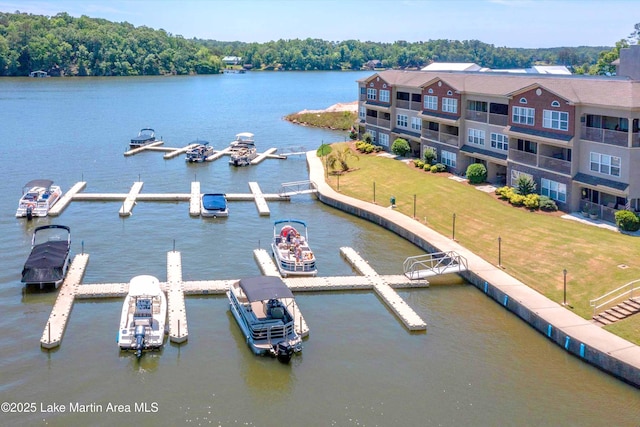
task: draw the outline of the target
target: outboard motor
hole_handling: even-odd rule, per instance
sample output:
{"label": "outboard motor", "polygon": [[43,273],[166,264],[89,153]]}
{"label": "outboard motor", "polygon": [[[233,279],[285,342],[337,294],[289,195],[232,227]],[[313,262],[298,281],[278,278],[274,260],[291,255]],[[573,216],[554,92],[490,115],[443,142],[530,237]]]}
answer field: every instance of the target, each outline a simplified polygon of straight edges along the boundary
{"label": "outboard motor", "polygon": [[293,354],[294,350],[290,344],[286,341],[282,341],[277,344],[277,356],[278,360],[282,363],[289,363],[290,360]]}
{"label": "outboard motor", "polygon": [[136,353],[137,357],[140,357],[142,355],[142,351],[144,346],[144,340],[146,332],[145,333],[145,328],[143,325],[139,325],[135,327],[134,335],[136,342],[135,349],[137,350]]}
{"label": "outboard motor", "polygon": [[33,216],[33,207],[29,205],[26,210],[26,216],[27,220],[32,220]]}

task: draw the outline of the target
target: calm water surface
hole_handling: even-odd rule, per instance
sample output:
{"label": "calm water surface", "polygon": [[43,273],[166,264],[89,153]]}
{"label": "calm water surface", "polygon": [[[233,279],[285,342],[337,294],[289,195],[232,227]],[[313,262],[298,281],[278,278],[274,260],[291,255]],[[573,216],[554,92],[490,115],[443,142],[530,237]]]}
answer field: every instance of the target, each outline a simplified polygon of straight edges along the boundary
{"label": "calm water surface", "polygon": [[[216,148],[224,148],[237,132],[253,131],[259,149],[317,148],[322,142],[344,141],[344,133],[299,127],[281,120],[284,115],[304,109],[321,109],[338,102],[350,102],[357,98],[356,80],[367,73],[262,73],[193,77],[50,79],[0,79],[0,193],[0,291],[2,343],[0,347],[0,401],[36,403],[36,413],[0,413],[0,425],[140,425],[293,426],[487,426],[520,425],[559,426],[636,426],[640,421],[640,392],[567,354],[471,286],[456,284],[399,292],[430,327],[427,333],[409,333],[372,292],[298,294],[297,299],[311,330],[303,351],[288,367],[272,359],[256,357],[249,351],[223,297],[186,297],[190,336],[186,345],[167,344],[162,351],[144,355],[139,361],[132,355],[119,353],[115,340],[122,299],[80,301],[74,306],[61,347],[52,351],[41,350],[39,342],[57,292],[25,291],[19,279],[34,226],[55,223],[71,226],[74,254],[83,250],[91,255],[84,283],[127,282],[135,275],[150,274],[166,281],[166,253],[174,247],[182,253],[183,277],[188,280],[232,278],[260,274],[251,251],[268,245],[274,219],[293,217],[307,220],[321,275],[355,274],[339,255],[340,246],[352,246],[382,274],[399,274],[403,259],[422,252],[404,240],[376,226],[327,207],[308,196],[295,197],[290,203],[270,203],[271,217],[259,217],[253,203],[232,202],[228,219],[205,220],[188,216],[188,203],[138,203],[131,218],[118,217],[119,203],[73,202],[60,217],[26,221],[13,218],[23,184],[34,178],[51,178],[66,190],[79,180],[87,181],[86,192],[127,192],[134,181],[143,180],[143,192],[189,192],[191,180],[201,181],[202,191],[248,192],[248,181],[257,181],[265,192],[276,192],[282,182],[308,179],[305,159],[267,160],[253,168],[231,169],[224,158],[213,163],[188,165],[182,157],[164,161],[160,152],[123,157],[129,139],[143,127],[154,127],[167,146],[180,147],[196,139],[208,140]],[[64,405],[66,413],[47,413],[48,405]],[[79,403],[92,413],[69,413]]]}

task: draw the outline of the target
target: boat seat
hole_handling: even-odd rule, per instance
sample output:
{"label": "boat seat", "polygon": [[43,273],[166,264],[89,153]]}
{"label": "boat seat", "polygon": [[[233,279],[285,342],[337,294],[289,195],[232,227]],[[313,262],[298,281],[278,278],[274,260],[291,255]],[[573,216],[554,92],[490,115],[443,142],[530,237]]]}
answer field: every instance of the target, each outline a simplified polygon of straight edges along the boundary
{"label": "boat seat", "polygon": [[271,307],[270,312],[270,316],[275,319],[283,319],[284,317],[284,311],[283,307],[278,306],[276,307]]}

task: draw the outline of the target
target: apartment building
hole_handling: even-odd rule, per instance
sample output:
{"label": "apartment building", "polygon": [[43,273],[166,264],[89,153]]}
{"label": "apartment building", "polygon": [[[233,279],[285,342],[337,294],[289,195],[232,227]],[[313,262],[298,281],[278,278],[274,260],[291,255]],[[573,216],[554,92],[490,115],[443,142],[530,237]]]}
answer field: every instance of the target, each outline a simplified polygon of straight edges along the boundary
{"label": "apartment building", "polygon": [[[395,138],[403,138],[409,142],[414,156],[421,158],[426,150],[435,150],[439,162],[446,164],[451,172],[462,175],[471,163],[482,163],[488,169],[488,181],[501,185],[514,185],[520,175],[527,175],[534,179],[539,193],[555,200],[561,210],[569,212],[587,208],[605,220],[614,222],[614,211],[621,209],[640,211],[640,79],[623,77],[522,74],[489,72],[419,71],[386,70],[359,80],[359,134],[370,133],[375,143],[389,150]],[[640,60],[640,46],[633,46],[620,59]]]}

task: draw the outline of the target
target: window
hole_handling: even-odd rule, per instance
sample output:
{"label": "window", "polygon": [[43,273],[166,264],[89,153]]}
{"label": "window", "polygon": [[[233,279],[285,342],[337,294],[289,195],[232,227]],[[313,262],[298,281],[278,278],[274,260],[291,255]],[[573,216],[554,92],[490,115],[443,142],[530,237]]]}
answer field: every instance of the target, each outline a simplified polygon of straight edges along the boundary
{"label": "window", "polygon": [[362,106],[359,109],[359,118],[364,120],[366,115],[366,107]]}
{"label": "window", "polygon": [[519,107],[513,106],[512,122],[527,125],[534,125],[535,109],[531,108],[523,107]]}
{"label": "window", "polygon": [[411,95],[411,101],[414,102],[420,103],[422,100],[422,96],[423,95],[414,93],[412,94]]}
{"label": "window", "polygon": [[420,118],[414,117],[412,117],[411,120],[411,129],[417,131],[421,131],[422,127],[422,123]]}
{"label": "window", "polygon": [[442,163],[450,167],[455,168],[456,166],[456,154],[454,153],[442,150],[441,153],[441,163]]}
{"label": "window", "polygon": [[527,104],[527,99],[523,97],[524,98],[522,98],[518,101],[522,104]]}
{"label": "window", "polygon": [[517,142],[517,149],[520,151],[529,152],[527,153],[537,154],[537,145],[535,142],[527,140],[518,139]]}
{"label": "window", "polygon": [[560,107],[560,103],[557,101],[553,101],[551,104],[552,107]]}
{"label": "window", "polygon": [[407,126],[408,128],[408,117],[409,116],[400,114],[398,115],[397,116],[397,123],[396,121],[397,126],[406,128]]}
{"label": "window", "polygon": [[368,88],[367,91],[367,100],[376,100],[377,98],[377,93],[376,89],[372,88]]}
{"label": "window", "polygon": [[405,92],[400,92],[399,90],[396,94],[396,99],[398,100],[409,101],[409,93]]}
{"label": "window", "polygon": [[367,132],[371,135],[372,141],[372,143],[375,143],[376,141],[376,137],[377,133],[376,131],[371,129],[367,129]]}
{"label": "window", "polygon": [[469,130],[468,128],[468,142],[472,144],[480,145],[484,146],[485,144],[485,131],[483,130],[474,129],[470,128]]}
{"label": "window", "polygon": [[566,202],[566,185],[555,181],[543,178],[541,180],[541,195],[546,196],[554,200],[562,202]]}
{"label": "window", "polygon": [[379,93],[379,100],[382,102],[389,102],[390,98],[390,91],[388,90],[380,90]]}
{"label": "window", "polygon": [[543,110],[543,127],[552,129],[556,129],[566,131],[568,130],[568,113],[559,111]]}
{"label": "window", "polygon": [[487,112],[487,102],[469,100],[468,103],[468,110],[482,112]]}
{"label": "window", "polygon": [[379,142],[378,140],[379,145],[389,148],[389,135],[384,133],[380,133],[379,136]]}
{"label": "window", "polygon": [[524,176],[529,177],[532,181],[533,179],[533,175],[516,170],[512,169],[511,172],[511,186],[516,188],[518,179],[520,176]]}
{"label": "window", "polygon": [[592,152],[590,154],[590,170],[592,171],[614,176],[620,176],[620,172],[621,158],[619,157],[613,156]]}
{"label": "window", "polygon": [[491,147],[494,148],[501,150],[507,151],[508,149],[508,136],[503,134],[495,133],[491,133],[490,137],[491,139]]}
{"label": "window", "polygon": [[433,110],[437,110],[438,108],[438,97],[436,96],[428,95],[424,97],[424,108],[426,109]]}
{"label": "window", "polygon": [[362,86],[364,87],[360,87],[360,94],[362,95],[366,94],[366,87]]}
{"label": "window", "polygon": [[445,112],[453,113],[457,113],[457,99],[443,97],[442,102],[442,111]]}

